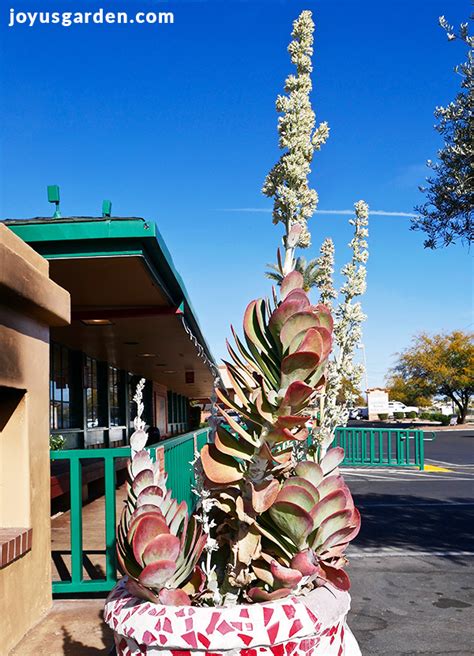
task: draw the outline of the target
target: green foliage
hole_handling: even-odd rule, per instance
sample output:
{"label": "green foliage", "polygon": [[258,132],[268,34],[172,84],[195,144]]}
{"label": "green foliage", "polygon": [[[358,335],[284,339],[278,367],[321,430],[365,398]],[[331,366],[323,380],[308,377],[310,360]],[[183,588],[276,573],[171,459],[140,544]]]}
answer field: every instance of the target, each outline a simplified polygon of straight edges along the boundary
{"label": "green foliage", "polygon": [[389,399],[395,399],[403,403],[408,406],[424,407],[428,407],[432,404],[432,399],[430,395],[423,394],[418,385],[414,382],[410,380],[405,380],[403,377],[392,370],[386,378],[386,388],[389,394]]}
{"label": "green foliage", "polygon": [[388,413],[379,413],[378,416],[379,420],[384,421],[386,421],[388,418]]}
{"label": "green foliage", "polygon": [[406,417],[410,419],[415,419],[417,417],[417,413],[415,411],[411,411],[407,413],[406,412]]}
{"label": "green foliage", "polygon": [[339,405],[343,405],[347,404],[349,398],[354,406],[362,406],[366,404],[366,400],[362,394],[361,390],[357,387],[356,387],[352,381],[345,377],[343,377],[341,383],[340,389],[338,391],[337,398],[337,402]]}
{"label": "green foliage", "polygon": [[[303,287],[304,291],[308,292],[317,284],[319,275],[318,262],[318,258],[312,259],[308,263],[304,257],[301,256],[296,258],[295,263],[295,270],[302,274],[303,278]],[[266,277],[276,282],[279,287],[284,277],[282,269],[282,264],[280,260],[278,264],[267,264],[270,270],[265,272]]]}
{"label": "green foliage", "polygon": [[62,435],[58,434],[51,434],[49,438],[49,446],[50,450],[55,451],[61,450],[64,449],[65,443],[65,439]]}
{"label": "green foliage", "polygon": [[405,418],[405,413],[403,412],[394,412],[394,419],[400,420]]}
{"label": "green foliage", "polygon": [[474,38],[468,34],[468,23],[462,24],[459,33],[455,34],[453,27],[448,24],[444,17],[440,17],[440,24],[446,31],[449,40],[461,40],[467,48],[467,61],[454,69],[461,81],[461,90],[450,104],[445,107],[437,107],[435,113],[438,123],[435,128],[444,140],[444,145],[438,152],[438,161],[427,163],[434,174],[427,179],[427,186],[419,189],[426,194],[427,202],[415,208],[419,215],[412,222],[412,229],[425,231],[427,237],[423,245],[428,248],[446,246],[459,240],[468,244],[472,243],[474,236],[474,178],[472,166],[474,158],[474,123],[472,119],[474,111],[474,57],[473,52]]}
{"label": "green foliage", "polygon": [[454,331],[446,334],[429,335],[425,333],[415,336],[411,347],[399,354],[397,363],[392,373],[401,378],[409,388],[418,390],[419,394],[427,397],[435,395],[445,396],[454,402],[459,412],[460,422],[464,424],[470,399],[474,392],[474,334],[461,331]]}

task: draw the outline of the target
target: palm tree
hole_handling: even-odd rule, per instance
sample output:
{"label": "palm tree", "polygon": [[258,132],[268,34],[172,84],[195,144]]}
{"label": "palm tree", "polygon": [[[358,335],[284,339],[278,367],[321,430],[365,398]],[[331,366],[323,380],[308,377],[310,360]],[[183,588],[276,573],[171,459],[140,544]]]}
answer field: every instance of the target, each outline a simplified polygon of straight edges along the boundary
{"label": "palm tree", "polygon": [[[307,263],[305,257],[297,257],[295,264],[295,270],[299,271],[303,276],[303,286],[305,291],[307,292],[318,283],[318,262],[316,258],[311,260]],[[273,280],[280,286],[284,276],[283,275],[281,265],[279,262],[278,264],[267,264],[270,270],[265,272],[265,276],[270,279]]]}

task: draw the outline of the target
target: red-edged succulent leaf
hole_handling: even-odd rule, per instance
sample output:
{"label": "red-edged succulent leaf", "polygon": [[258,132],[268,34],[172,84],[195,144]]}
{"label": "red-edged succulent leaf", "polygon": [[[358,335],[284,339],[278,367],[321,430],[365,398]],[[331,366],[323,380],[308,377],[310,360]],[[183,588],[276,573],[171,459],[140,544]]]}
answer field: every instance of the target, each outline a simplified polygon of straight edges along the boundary
{"label": "red-edged succulent leaf", "polygon": [[309,352],[298,352],[287,356],[282,361],[281,365],[282,377],[281,381],[282,387],[286,387],[296,381],[300,381],[304,382],[315,370],[318,366],[319,358],[316,354]]}
{"label": "red-edged succulent leaf", "polygon": [[191,606],[191,600],[184,590],[180,589],[171,589],[163,588],[159,593],[159,603],[166,606]]}
{"label": "red-edged succulent leaf", "polygon": [[320,325],[326,328],[331,332],[332,332],[334,324],[330,309],[326,305],[322,304],[317,305],[312,307],[312,309],[317,315],[320,321]]}
{"label": "red-edged succulent leaf", "polygon": [[347,498],[343,490],[339,489],[331,493],[325,497],[312,509],[311,514],[314,520],[314,523],[316,527],[320,526],[327,518],[335,513],[345,509],[347,504]]}
{"label": "red-edged succulent leaf", "polygon": [[209,444],[205,444],[201,451],[201,460],[204,472],[207,478],[212,482],[218,484],[228,484],[237,482],[243,478],[243,474],[236,460],[229,456],[220,452],[215,445]]}
{"label": "red-edged succulent leaf", "polygon": [[276,499],[276,503],[283,502],[289,502],[297,505],[305,510],[310,514],[315,505],[313,496],[302,487],[293,484],[285,484],[280,491]]}
{"label": "red-edged succulent leaf", "polygon": [[151,458],[147,450],[141,450],[135,454],[133,458],[130,462],[131,466],[131,474],[134,479],[141,471],[146,470],[153,470],[153,464]]}
{"label": "red-edged succulent leaf", "polygon": [[246,339],[258,349],[265,351],[269,346],[262,332],[257,315],[258,310],[261,310],[262,300],[258,301],[252,301],[247,307],[244,316],[243,326]]}
{"label": "red-edged succulent leaf", "polygon": [[158,507],[154,507],[154,509],[140,514],[134,513],[129,523],[127,533],[127,539],[130,544],[138,527],[143,520],[143,518],[150,518],[150,520],[156,521],[158,527],[156,534],[169,532],[167,525],[162,512]]}
{"label": "red-edged succulent leaf", "polygon": [[258,587],[254,587],[249,589],[247,594],[251,601],[256,602],[268,602],[275,601],[279,599],[283,598],[291,594],[291,589],[285,588],[281,588],[272,592],[268,592]]}
{"label": "red-edged succulent leaf", "polygon": [[140,505],[139,506],[137,502],[137,507],[133,512],[130,518],[129,523],[137,518],[141,515],[150,512],[157,514],[164,518],[160,509],[156,506],[152,504],[148,504]]}
{"label": "red-edged succulent leaf", "polygon": [[343,529],[350,528],[350,524],[353,514],[350,510],[341,510],[343,511],[338,511],[328,516],[319,526],[317,538],[320,543],[324,543],[331,535]]}
{"label": "red-edged succulent leaf", "polygon": [[292,299],[293,300],[300,300],[304,302],[304,299],[308,299],[308,303],[307,307],[309,307],[309,302],[307,294],[303,289],[295,289],[288,293],[285,299],[286,300]]}
{"label": "red-edged succulent leaf", "polygon": [[[289,429],[275,426],[274,428],[270,430],[266,436],[266,441],[270,444],[275,444],[287,441],[293,439],[293,435]],[[264,456],[269,455],[269,459],[276,462],[276,459],[272,453],[268,454]],[[267,446],[265,442],[264,446]]]}
{"label": "red-edged succulent leaf", "polygon": [[286,480],[283,485],[284,488],[288,486],[298,486],[304,488],[311,496],[313,500],[313,505],[317,504],[319,500],[319,493],[317,487],[307,479],[299,476],[294,476],[287,479]]}
{"label": "red-edged succulent leaf", "polygon": [[304,576],[312,576],[317,573],[320,569],[318,564],[318,560],[315,554],[312,549],[306,549],[296,554],[292,559],[290,564],[292,568],[298,570]]}
{"label": "red-edged succulent leaf", "polygon": [[[163,518],[156,513],[149,512],[142,515],[136,520],[136,524],[132,524],[129,530],[128,540],[132,545],[134,557],[138,562],[143,564],[142,556],[149,543],[156,537],[161,534],[168,534],[169,530],[167,525]],[[133,531],[132,535],[129,534]]]}
{"label": "red-edged succulent leaf", "polygon": [[310,305],[308,298],[297,298],[293,299],[289,298],[284,300],[271,315],[269,322],[269,329],[274,336],[278,338],[284,324],[290,317],[303,310]]}
{"label": "red-edged succulent leaf", "polygon": [[298,408],[306,402],[314,391],[312,387],[300,381],[295,381],[288,386],[280,406],[282,408]]}
{"label": "red-edged succulent leaf", "polygon": [[295,503],[284,501],[278,502],[277,500],[269,510],[270,515],[274,522],[281,531],[290,538],[297,547],[304,545],[307,537],[313,528],[313,521],[309,513],[301,507]]}
{"label": "red-edged succulent leaf", "polygon": [[349,577],[346,572],[342,569],[338,569],[331,566],[326,563],[322,562],[321,566],[324,572],[326,580],[336,587],[338,589],[343,591],[347,591],[350,589],[351,585]]}
{"label": "red-edged succulent leaf", "polygon": [[156,604],[156,603],[160,603],[158,596],[149,589],[145,587],[132,578],[128,578],[125,584],[125,586],[129,593],[133,595],[138,598],[146,600]]}
{"label": "red-edged succulent leaf", "polygon": [[320,331],[316,328],[311,328],[307,330],[301,342],[295,351],[291,350],[291,352],[307,351],[315,353],[321,361],[325,352],[325,346],[323,338]]}
{"label": "red-edged succulent leaf", "polygon": [[196,566],[191,576],[187,582],[182,586],[182,590],[188,594],[193,595],[203,591],[205,587],[206,583],[206,577],[202,569],[198,566]]}
{"label": "red-edged succulent leaf", "polygon": [[330,535],[323,543],[319,543],[319,540],[317,536],[312,544],[312,548],[323,558],[326,558],[326,553],[330,552],[333,547],[341,545],[347,546],[348,542],[348,537],[352,534],[353,529],[349,527],[345,528],[342,528]]}
{"label": "red-edged succulent leaf", "polygon": [[338,489],[346,489],[346,485],[342,476],[338,475],[332,475],[324,478],[318,486],[318,490],[321,499]]}
{"label": "red-edged succulent leaf", "polygon": [[136,503],[137,507],[140,507],[146,505],[152,505],[160,509],[163,496],[163,492],[161,488],[157,486],[153,485],[145,488],[138,495]]}
{"label": "red-edged succulent leaf", "polygon": [[325,475],[329,474],[343,461],[345,453],[343,447],[335,447],[330,449],[329,449],[325,455],[319,463]]}
{"label": "red-edged succulent leaf", "polygon": [[169,560],[160,560],[152,563],[146,566],[138,577],[139,582],[144,586],[159,589],[163,587],[164,585],[170,578],[176,570],[176,562]]}
{"label": "red-edged succulent leaf", "polygon": [[326,359],[330,353],[332,348],[332,335],[330,331],[324,327],[320,326],[313,329],[320,335],[322,339],[323,345],[321,356],[322,361]]}
{"label": "red-edged succulent leaf", "polygon": [[220,414],[221,414],[229,425],[231,429],[237,433],[242,439],[246,441],[253,446],[257,446],[257,444],[252,436],[237,422],[229,415],[227,413],[223,408],[219,407],[218,409]]}
{"label": "red-edged succulent leaf", "polygon": [[271,507],[278,495],[280,488],[280,483],[275,479],[255,484],[250,483],[252,494],[252,505],[255,511],[259,514],[263,513]]}
{"label": "red-edged succulent leaf", "polygon": [[161,534],[156,537],[150,542],[148,544],[142,554],[142,562],[146,565],[163,560],[176,561],[180,552],[180,540],[176,536],[168,534]]}
{"label": "red-edged succulent leaf", "polygon": [[255,451],[255,448],[247,442],[243,440],[239,440],[236,436],[230,433],[224,428],[222,426],[218,426],[214,442],[215,446],[221,453],[235,457],[247,461],[251,460]]}
{"label": "red-edged succulent leaf", "polygon": [[324,475],[320,466],[316,463],[309,461],[302,461],[297,464],[295,470],[295,474],[307,480],[315,486],[318,487],[318,492],[321,497],[321,493],[319,487]]}
{"label": "red-edged succulent leaf", "polygon": [[155,481],[154,480],[153,471],[150,467],[150,469],[145,469],[139,472],[135,477],[132,484],[132,488],[133,492],[136,497],[146,488],[154,485]]}
{"label": "red-edged succulent leaf", "polygon": [[188,515],[188,509],[186,501],[182,501],[177,507],[175,512],[171,519],[168,520],[169,529],[172,534],[177,536],[186,525],[187,527]]}
{"label": "red-edged succulent leaf", "polygon": [[[283,350],[288,349],[295,339],[299,336],[300,340],[299,344],[309,329],[314,328],[320,325],[318,317],[308,309],[308,305],[301,307],[301,310],[293,313],[287,317],[281,328],[280,335],[280,340],[282,344]],[[289,302],[292,300],[291,296],[284,302]],[[294,298],[294,302],[296,303],[298,299]]]}
{"label": "red-edged succulent leaf", "polygon": [[143,450],[147,442],[148,437],[146,432],[142,429],[134,431],[130,438],[130,443],[132,450],[137,452]]}
{"label": "red-edged succulent leaf", "polygon": [[301,580],[303,575],[300,571],[280,565],[276,560],[272,560],[270,566],[270,570],[279,588],[280,587],[293,589]]}

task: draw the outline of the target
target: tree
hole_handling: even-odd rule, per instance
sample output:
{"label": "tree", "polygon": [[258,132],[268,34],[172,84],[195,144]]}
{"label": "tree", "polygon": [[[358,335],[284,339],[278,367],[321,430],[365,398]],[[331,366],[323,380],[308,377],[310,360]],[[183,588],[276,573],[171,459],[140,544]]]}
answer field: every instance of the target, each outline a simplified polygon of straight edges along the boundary
{"label": "tree", "polygon": [[386,382],[386,387],[389,394],[389,399],[399,401],[409,406],[428,407],[432,405],[432,400],[431,396],[422,394],[417,386],[413,386],[410,381],[405,381],[403,377],[393,372],[389,372]]}
{"label": "tree", "polygon": [[415,336],[412,346],[401,353],[397,363],[393,370],[393,374],[399,376],[409,388],[418,390],[419,394],[423,396],[442,395],[448,397],[456,406],[459,412],[459,423],[465,423],[470,398],[474,393],[474,333],[468,333],[461,331],[454,331],[448,334],[439,334],[431,336],[425,333]]}
{"label": "tree", "polygon": [[337,403],[342,406],[343,405],[349,404],[353,406],[362,406],[366,405],[366,401],[360,389],[354,385],[353,381],[344,377],[341,381],[341,385],[337,393]]}
{"label": "tree", "polygon": [[446,30],[448,40],[460,40],[467,46],[467,61],[454,69],[461,78],[461,90],[450,105],[437,107],[434,115],[439,121],[435,128],[443,138],[445,144],[438,152],[438,161],[434,162],[428,160],[427,164],[434,174],[427,179],[427,186],[419,189],[426,194],[427,202],[414,208],[419,215],[412,220],[412,229],[424,231],[427,236],[423,246],[433,249],[441,245],[446,246],[459,240],[470,245],[474,237],[474,129],[473,112],[474,108],[473,37],[468,34],[468,23],[461,24],[458,35],[442,15],[439,20],[441,27]]}
{"label": "tree", "polygon": [[[299,272],[303,275],[303,289],[307,292],[318,283],[318,262],[317,258],[313,259],[307,262],[305,257],[300,256],[296,258],[295,265],[295,270]],[[280,264],[267,264],[269,270],[265,272],[266,277],[276,282],[279,287],[284,277],[281,267]]]}

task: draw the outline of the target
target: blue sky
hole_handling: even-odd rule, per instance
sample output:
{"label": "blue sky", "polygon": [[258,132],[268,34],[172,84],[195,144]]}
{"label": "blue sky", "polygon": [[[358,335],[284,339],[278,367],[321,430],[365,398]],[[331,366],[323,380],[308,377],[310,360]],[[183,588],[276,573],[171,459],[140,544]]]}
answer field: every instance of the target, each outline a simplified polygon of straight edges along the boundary
{"label": "blue sky", "polygon": [[[434,156],[440,142],[434,129],[433,107],[451,101],[460,84],[452,69],[466,55],[461,45],[448,42],[436,19],[444,13],[451,24],[467,20],[470,10],[469,0],[397,0],[393,2],[338,0],[173,1],[131,0],[127,2],[19,0],[11,5],[17,10],[95,10],[100,7],[129,11],[170,10],[176,15],[174,25],[118,25],[7,27],[10,4],[1,10],[3,111],[1,216],[19,218],[51,214],[46,198],[46,184],[60,184],[63,215],[99,215],[102,198],[111,198],[116,216],[135,215],[156,221],[186,283],[205,334],[216,357],[223,356],[230,323],[240,327],[243,310],[250,299],[270,292],[270,283],[262,276],[266,263],[274,261],[282,230],[271,223],[271,202],[259,193],[264,177],[279,156],[274,102],[291,67],[286,50],[293,20],[305,7],[313,10],[316,29],[312,101],[319,121],[328,120],[332,136],[314,161],[311,181],[320,195],[319,210],[346,210],[363,197],[373,210],[410,213],[422,197],[417,188],[426,175],[425,160]],[[410,231],[407,217],[375,215],[371,219],[367,293],[362,304],[368,317],[364,330],[370,386],[381,384],[395,353],[407,346],[418,331],[444,331],[472,326],[472,271],[469,251],[458,246],[432,252],[423,249],[423,234]],[[314,244],[304,255],[315,256],[324,237],[333,236],[339,268],[350,254],[346,244],[352,236],[345,215],[319,213],[310,221]]]}

